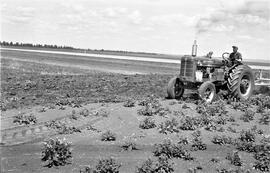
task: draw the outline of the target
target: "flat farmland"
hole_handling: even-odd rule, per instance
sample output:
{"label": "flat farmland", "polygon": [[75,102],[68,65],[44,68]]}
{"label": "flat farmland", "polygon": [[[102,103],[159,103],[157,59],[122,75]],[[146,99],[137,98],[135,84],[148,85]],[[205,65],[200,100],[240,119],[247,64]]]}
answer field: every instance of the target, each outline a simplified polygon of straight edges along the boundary
{"label": "flat farmland", "polygon": [[[23,61],[28,61],[49,64],[64,66],[71,67],[69,66],[74,66],[78,68],[111,72],[117,72],[130,74],[141,73],[146,73],[173,74],[177,73],[177,69],[179,69],[179,64],[165,63],[157,62],[137,61],[131,60],[111,59],[99,57],[91,56],[92,57],[85,56],[67,55],[48,53],[31,52],[21,51],[5,50],[1,50],[1,56],[2,58],[22,60]],[[179,61],[180,63],[180,58]]]}
{"label": "flat farmland", "polygon": [[[226,100],[221,100],[210,105],[203,104],[195,93],[185,92],[184,98],[179,100],[172,100],[166,99],[166,87],[170,78],[178,73],[179,65],[170,63],[146,62],[78,56],[1,50],[1,163],[1,172],[82,172],[88,166],[94,169],[99,159],[112,158],[121,165],[118,172],[128,173],[136,172],[148,158],[156,162],[160,154],[168,155],[168,162],[175,172],[245,172],[258,172],[269,171],[269,137],[270,133],[269,96],[261,95],[255,95],[247,102],[234,102]],[[72,143],[72,163],[62,166],[48,168],[41,159],[44,146],[42,142],[51,138],[64,138]],[[27,124],[15,122],[21,117],[31,116],[36,120],[32,123]],[[103,139],[108,130],[113,134],[116,140],[108,141]],[[125,149],[126,142],[131,142],[137,147]],[[168,151],[173,147],[175,151]]]}

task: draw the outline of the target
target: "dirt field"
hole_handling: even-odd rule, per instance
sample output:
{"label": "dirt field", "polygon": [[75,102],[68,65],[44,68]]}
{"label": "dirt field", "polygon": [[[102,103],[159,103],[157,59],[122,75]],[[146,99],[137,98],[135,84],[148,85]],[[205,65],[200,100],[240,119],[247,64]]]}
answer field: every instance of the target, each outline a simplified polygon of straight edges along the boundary
{"label": "dirt field", "polygon": [[[148,158],[156,159],[153,153],[156,144],[162,143],[164,139],[170,139],[174,143],[180,142],[180,137],[187,137],[189,142],[186,146],[194,160],[186,160],[179,158],[172,158],[174,172],[218,172],[233,170],[256,172],[263,172],[252,168],[255,163],[254,152],[240,151],[238,145],[233,143],[220,145],[213,143],[213,137],[225,135],[233,140],[239,139],[243,131],[251,130],[256,135],[254,144],[259,145],[263,139],[268,139],[266,146],[270,144],[269,140],[270,131],[269,124],[259,123],[263,113],[269,111],[267,104],[262,113],[256,111],[258,106],[249,102],[246,106],[242,102],[238,109],[233,103],[229,104],[225,103],[222,107],[227,112],[220,115],[213,115],[210,119],[217,124],[210,127],[201,124],[191,130],[183,129],[183,122],[187,116],[201,118],[202,114],[197,111],[201,104],[197,100],[196,96],[187,91],[183,100],[166,100],[166,86],[169,79],[177,73],[178,67],[172,67],[168,64],[136,63],[125,61],[109,61],[95,60],[91,61],[77,60],[68,57],[64,60],[57,56],[40,54],[35,55],[26,53],[6,52],[2,53],[1,68],[1,172],[78,172],[86,166],[94,167],[99,159],[111,157],[115,158],[117,162],[121,163],[120,172],[127,173],[136,171],[136,167],[141,165]],[[49,168],[41,161],[42,142],[51,137],[65,138],[72,143],[72,163],[64,166]],[[79,131],[69,134],[59,134],[59,130],[52,128],[52,120],[58,121],[62,125],[77,127]],[[37,124],[19,125],[13,122],[16,115],[32,115],[36,116]],[[178,124],[175,132],[161,133],[161,124],[174,118]],[[206,145],[206,150],[195,150],[193,145],[194,131],[200,130],[202,143]],[[235,166],[225,157],[233,151],[238,151],[243,166]],[[149,129],[141,129],[140,124],[147,117],[151,117],[157,126]],[[116,141],[101,141],[101,135],[108,130],[112,131],[116,137]],[[137,150],[125,151],[120,147],[129,139],[137,145]],[[254,117],[247,122],[242,118],[247,108],[254,111]],[[145,106],[139,105],[142,101],[151,98],[148,102],[152,105],[158,104],[155,108],[149,110]],[[125,107],[126,101],[134,102],[134,107]],[[89,110],[89,115],[80,114],[84,110]],[[155,71],[159,74],[148,74]],[[270,153],[269,148],[266,152]],[[85,67],[81,68],[84,63]]]}

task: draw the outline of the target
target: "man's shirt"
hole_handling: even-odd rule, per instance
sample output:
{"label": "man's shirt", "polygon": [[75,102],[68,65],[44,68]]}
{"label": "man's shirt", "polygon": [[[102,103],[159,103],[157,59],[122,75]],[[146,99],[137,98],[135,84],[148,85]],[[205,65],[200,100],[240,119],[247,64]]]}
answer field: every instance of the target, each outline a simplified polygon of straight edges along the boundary
{"label": "man's shirt", "polygon": [[242,61],[242,57],[241,53],[237,52],[236,53],[232,52],[229,57],[231,61],[237,60],[241,59]]}

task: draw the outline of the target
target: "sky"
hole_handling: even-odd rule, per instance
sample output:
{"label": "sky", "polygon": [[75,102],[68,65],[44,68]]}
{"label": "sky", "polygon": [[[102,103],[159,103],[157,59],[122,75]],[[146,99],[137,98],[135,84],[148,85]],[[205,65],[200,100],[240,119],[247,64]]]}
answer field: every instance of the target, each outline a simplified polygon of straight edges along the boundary
{"label": "sky", "polygon": [[211,51],[215,52],[213,56],[220,56],[224,52],[232,52],[232,45],[238,46],[243,58],[257,60],[270,60],[270,0],[132,0],[18,0],[1,0],[1,41],[6,41],[64,45],[80,48],[120,50],[161,53],[170,54],[191,54],[191,46],[196,38],[198,46],[198,55],[204,55]]}

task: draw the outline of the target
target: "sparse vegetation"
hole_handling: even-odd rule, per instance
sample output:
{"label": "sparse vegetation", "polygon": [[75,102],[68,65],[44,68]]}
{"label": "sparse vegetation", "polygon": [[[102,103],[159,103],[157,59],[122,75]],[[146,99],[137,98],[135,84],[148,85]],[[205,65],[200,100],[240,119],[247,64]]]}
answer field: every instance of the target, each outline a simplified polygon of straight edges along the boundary
{"label": "sparse vegetation", "polygon": [[166,139],[160,144],[156,144],[155,147],[154,152],[153,150],[154,156],[158,156],[165,155],[169,158],[181,158],[185,160],[193,160],[190,153],[182,146],[184,145],[179,144],[175,144],[170,140]]}
{"label": "sparse vegetation", "polygon": [[200,131],[196,131],[192,133],[193,139],[191,143],[192,143],[192,150],[196,151],[199,150],[205,150],[207,149],[207,145],[204,143],[203,142],[201,137],[201,133]]}
{"label": "sparse vegetation", "polygon": [[255,146],[254,141],[255,143],[256,132],[253,131],[255,130],[242,130],[240,134],[240,136],[234,143],[234,144],[238,150],[242,151],[253,152],[254,152],[255,148],[254,148]]}
{"label": "sparse vegetation", "polygon": [[233,141],[232,138],[224,135],[220,136],[221,135],[217,135],[213,137],[212,142],[215,144],[223,145],[228,144],[232,144]]}
{"label": "sparse vegetation", "polygon": [[42,107],[37,111],[40,112],[46,112],[46,107]]}
{"label": "sparse vegetation", "polygon": [[185,145],[189,144],[189,141],[187,137],[180,136],[178,142],[178,144],[182,144]]}
{"label": "sparse vegetation", "polygon": [[75,110],[72,110],[70,117],[70,118],[74,120],[78,120],[80,118],[80,114],[77,114]]}
{"label": "sparse vegetation", "polygon": [[15,116],[14,115],[13,122],[14,123],[16,123],[20,125],[25,125],[36,124],[37,122],[37,118],[33,115],[35,114],[25,115],[22,113],[21,113],[19,114]]}
{"label": "sparse vegetation", "polygon": [[267,112],[261,115],[260,120],[259,118],[259,123],[265,125],[269,125],[270,121],[270,111]]}
{"label": "sparse vegetation", "polygon": [[227,157],[225,158],[228,159],[231,163],[232,164],[236,166],[241,166],[242,164],[242,162],[239,154],[238,151],[233,151],[232,153],[228,153]]}
{"label": "sparse vegetation", "polygon": [[225,108],[225,103],[221,100],[214,102],[211,104],[205,103],[205,102],[201,104],[198,104],[197,109],[196,107],[197,112],[203,115],[216,116],[226,115],[227,113],[226,106]]}
{"label": "sparse vegetation", "polygon": [[238,138],[242,141],[247,142],[255,142],[256,133],[254,131],[250,130],[242,130],[240,134],[240,138]]}
{"label": "sparse vegetation", "polygon": [[130,151],[134,150],[138,150],[136,143],[133,141],[125,141],[121,146],[122,149],[125,150]]}
{"label": "sparse vegetation", "polygon": [[96,114],[96,116],[107,117],[109,116],[110,112],[106,109],[102,109],[98,110],[98,112]]}
{"label": "sparse vegetation", "polygon": [[86,117],[88,117],[90,115],[90,111],[88,109],[84,108],[80,110],[79,115]]}
{"label": "sparse vegetation", "polygon": [[98,162],[98,163],[95,167],[93,171],[93,173],[119,173],[119,169],[121,166],[121,164],[116,162],[117,161],[113,158],[109,158],[105,159],[100,159]]}
{"label": "sparse vegetation", "polygon": [[245,122],[249,122],[253,120],[254,120],[254,118],[255,112],[253,111],[254,110],[249,109],[245,110],[245,111],[243,115],[242,115],[240,119],[244,121]]}
{"label": "sparse vegetation", "polygon": [[195,130],[200,125],[200,121],[199,119],[194,117],[186,116],[187,117],[183,117],[181,120],[179,128],[183,130]]}
{"label": "sparse vegetation", "polygon": [[81,133],[81,130],[79,128],[72,126],[63,125],[58,131],[59,134],[72,134],[77,132]]}
{"label": "sparse vegetation", "polygon": [[155,105],[149,104],[145,106],[142,107],[144,108],[139,109],[138,112],[139,115],[148,116],[152,116],[156,115],[163,116],[170,112],[171,111],[167,109],[160,106],[160,104]]}
{"label": "sparse vegetation", "polygon": [[144,99],[140,101],[139,101],[138,105],[143,106],[142,108],[138,110],[138,114],[140,115],[147,116],[151,116],[156,115],[163,116],[171,112],[170,111],[168,108],[166,108],[162,107],[159,101],[155,96],[151,95]]}
{"label": "sparse vegetation", "polygon": [[154,119],[150,117],[145,117],[147,118],[143,118],[145,119],[139,123],[141,124],[138,126],[143,129],[149,129],[157,127],[156,126]]}
{"label": "sparse vegetation", "polygon": [[244,111],[247,110],[247,109],[249,106],[247,102],[233,101],[232,103],[231,101],[232,108],[236,110]]}
{"label": "sparse vegetation", "polygon": [[101,135],[101,140],[104,141],[115,141],[116,139],[116,134],[112,132],[109,130],[105,132]]}
{"label": "sparse vegetation", "polygon": [[128,99],[128,100],[124,102],[123,106],[126,107],[134,107],[136,102],[134,99]]}
{"label": "sparse vegetation", "polygon": [[230,126],[227,128],[227,131],[234,133],[237,133],[237,130],[234,128]]}
{"label": "sparse vegetation", "polygon": [[72,154],[71,149],[71,143],[66,141],[65,139],[61,139],[55,138],[57,139],[50,139],[44,142],[42,153],[42,161],[46,162],[46,166],[50,167],[55,166],[63,166],[71,163]]}
{"label": "sparse vegetation", "polygon": [[[75,149],[65,163],[58,163],[62,154],[44,159],[44,163],[49,167],[69,164],[74,156],[72,168],[76,171],[76,165],[85,164],[85,157],[91,156],[91,166],[87,166],[82,172],[101,172],[107,169],[118,171],[122,171],[117,162],[123,162],[123,170],[127,170],[127,165],[134,171],[136,161],[131,157],[144,157],[151,154],[146,145],[152,145],[152,141],[158,141],[161,136],[159,132],[168,134],[167,137],[175,140],[154,145],[153,158],[150,162],[146,162],[136,168],[136,172],[173,172],[175,165],[175,170],[188,169],[193,172],[213,172],[213,169],[218,168],[217,172],[248,173],[244,169],[255,171],[269,171],[269,121],[269,98],[262,95],[255,95],[248,103],[230,100],[235,107],[235,110],[224,101],[220,101],[207,104],[192,98],[184,98],[178,101],[165,100],[164,89],[170,76],[165,74],[135,75],[109,74],[101,72],[92,72],[78,71],[66,73],[67,68],[57,67],[51,68],[43,64],[24,62],[15,68],[8,68],[7,62],[3,61],[2,78],[1,109],[6,109],[4,120],[9,119],[9,110],[15,108],[31,108],[29,112],[36,111],[42,112],[51,108],[64,109],[67,111],[49,110],[45,113],[38,113],[38,120],[41,125],[33,126],[22,132],[22,136],[31,131],[32,135],[25,135],[25,139],[36,134],[48,133],[53,135],[57,132],[77,141]],[[40,168],[39,162],[34,160],[40,156],[33,153],[30,147],[29,154],[24,156],[29,161],[25,163],[14,161],[12,166],[19,170],[29,170],[31,165],[31,172],[38,172]],[[107,152],[109,147],[113,148],[113,155],[117,160],[105,162],[97,170],[94,163],[97,155],[112,154]],[[230,153],[224,162],[225,157],[211,148],[212,144],[208,144],[209,140],[218,145],[232,145],[230,146],[214,146],[219,149],[225,151],[237,148],[239,159],[236,154]],[[84,154],[85,150],[81,151],[81,139],[98,148],[98,151],[89,150]],[[48,118],[50,113],[58,120],[48,120],[47,125],[48,129],[42,127],[43,120]],[[99,133],[104,128],[124,132],[117,135],[112,132]],[[199,156],[195,162],[177,161],[174,166],[171,161],[178,158],[185,160],[192,160]],[[137,108],[142,110],[145,116],[134,117],[134,112]],[[17,145],[18,149],[8,153],[13,157],[25,145]],[[97,124],[86,124],[82,121],[88,122],[92,119],[102,119]],[[117,142],[105,143],[95,140],[97,136],[106,141],[114,141],[117,137]],[[126,135],[134,137],[134,141],[130,140],[122,142],[122,138]],[[208,159],[216,157],[209,162],[201,162],[201,158],[207,154]],[[14,125],[11,118],[12,127],[17,126],[18,130],[29,127]],[[84,129],[92,131],[85,131],[79,135],[68,135],[79,132]],[[19,135],[13,133],[14,140],[21,139]],[[66,171],[71,167],[62,167],[59,171]],[[3,135],[3,139],[12,140],[7,132],[7,137]],[[97,143],[104,144],[101,148],[106,150],[101,151]],[[161,123],[158,127],[150,130],[141,130],[156,127],[157,123]],[[40,110],[30,107],[36,105],[41,108]],[[101,118],[93,116],[102,116],[107,117],[112,113],[109,118]],[[138,104],[136,108],[123,108],[123,106],[132,107]],[[73,114],[65,114],[74,108]],[[239,165],[243,163],[241,167],[235,169],[234,165]],[[81,108],[77,108],[87,103],[91,104]],[[43,172],[50,172],[50,169],[44,168]],[[115,102],[120,102],[117,107],[113,107]],[[135,149],[139,146],[140,151],[130,151]],[[11,65],[16,65],[17,61],[12,61]],[[203,167],[195,166],[206,163]],[[256,111],[255,115],[248,110]],[[245,128],[253,126],[249,131]],[[222,132],[227,129],[226,136]],[[243,121],[253,121],[245,124]],[[9,144],[4,141],[1,145]],[[127,98],[134,98],[135,102]],[[137,118],[143,120],[138,123]],[[197,106],[197,112],[193,110]],[[61,116],[67,116],[63,120]],[[191,132],[181,130],[193,130]],[[2,153],[6,158],[6,152]],[[177,134],[170,134],[169,133],[177,132]],[[111,123],[109,128],[107,122]],[[145,97],[148,93],[151,96]],[[196,130],[201,130],[202,134]],[[193,150],[203,150],[193,152]],[[137,102],[140,98],[144,99]],[[83,139],[87,134],[87,138]]]}
{"label": "sparse vegetation", "polygon": [[150,158],[146,160],[146,161],[142,163],[142,165],[137,167],[136,173],[170,173],[174,172],[173,163],[171,163],[166,155],[162,155],[160,156],[159,156],[157,161],[155,161],[151,159]]}
{"label": "sparse vegetation", "polygon": [[179,132],[178,124],[179,124],[175,118],[170,119],[172,120],[166,120],[166,121],[161,123],[158,128],[159,132],[165,134],[172,133],[177,132],[175,133]]}

